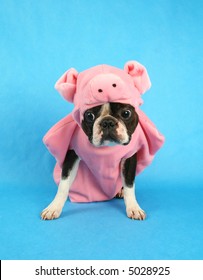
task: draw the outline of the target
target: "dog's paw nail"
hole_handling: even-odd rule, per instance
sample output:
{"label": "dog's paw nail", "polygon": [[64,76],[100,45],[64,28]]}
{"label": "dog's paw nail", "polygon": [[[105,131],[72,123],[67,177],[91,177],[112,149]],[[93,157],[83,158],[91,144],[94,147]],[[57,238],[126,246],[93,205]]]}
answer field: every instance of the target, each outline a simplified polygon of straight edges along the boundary
{"label": "dog's paw nail", "polygon": [[41,219],[44,220],[51,220],[59,218],[59,217],[61,213],[62,209],[59,208],[53,205],[51,205],[49,206],[42,211],[41,215]]}
{"label": "dog's paw nail", "polygon": [[131,208],[127,209],[127,216],[132,219],[137,220],[144,220],[146,218],[146,214],[142,209],[135,207],[137,208]]}

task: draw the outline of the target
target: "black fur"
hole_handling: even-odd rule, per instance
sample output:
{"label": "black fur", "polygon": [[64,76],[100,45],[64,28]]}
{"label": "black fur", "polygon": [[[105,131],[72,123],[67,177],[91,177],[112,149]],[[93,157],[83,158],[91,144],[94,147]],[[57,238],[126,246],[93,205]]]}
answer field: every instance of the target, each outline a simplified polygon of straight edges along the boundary
{"label": "black fur", "polygon": [[68,150],[63,164],[62,171],[62,179],[64,179],[68,177],[72,169],[74,164],[78,158],[78,157],[74,150]]}
{"label": "black fur", "polygon": [[[112,116],[112,119],[117,119],[122,120],[126,127],[129,137],[129,141],[131,138],[131,136],[135,130],[139,120],[137,113],[135,111],[134,107],[128,104],[116,103],[110,103],[110,110],[109,115]],[[102,106],[97,106],[90,109],[85,112],[83,121],[82,122],[82,128],[88,137],[90,142],[92,142],[93,126],[95,121],[100,115],[101,110]],[[122,117],[122,113],[126,110],[130,110],[131,114],[130,118],[126,119]],[[87,115],[92,113],[96,117],[92,120],[89,120]],[[113,128],[111,132],[112,135],[111,135],[112,140],[116,142],[116,138],[113,134]],[[111,139],[105,138],[105,140],[111,140]],[[105,132],[104,135],[105,137]]]}
{"label": "black fur", "polygon": [[122,170],[125,182],[128,187],[133,187],[134,182],[136,173],[137,160],[137,156],[136,152],[133,156],[125,160],[125,162],[123,166],[123,170]]}
{"label": "black fur", "polygon": [[[84,120],[82,122],[82,128],[85,133],[88,137],[91,143],[92,139],[93,129],[93,126],[95,121],[99,116],[101,109],[102,106],[97,106],[95,107],[94,107],[86,111],[84,115]],[[93,113],[95,115],[95,119],[93,121],[89,121],[86,119],[86,115],[88,112]]]}
{"label": "black fur", "polygon": [[[128,135],[131,136],[133,132],[134,132],[139,120],[139,118],[136,112],[135,111],[134,107],[128,104],[116,103],[110,103],[111,111],[111,115],[115,117],[116,118],[123,119],[121,120],[125,123],[128,133]],[[128,119],[127,120],[122,118],[122,112],[125,110],[130,110],[132,113],[131,117]]]}

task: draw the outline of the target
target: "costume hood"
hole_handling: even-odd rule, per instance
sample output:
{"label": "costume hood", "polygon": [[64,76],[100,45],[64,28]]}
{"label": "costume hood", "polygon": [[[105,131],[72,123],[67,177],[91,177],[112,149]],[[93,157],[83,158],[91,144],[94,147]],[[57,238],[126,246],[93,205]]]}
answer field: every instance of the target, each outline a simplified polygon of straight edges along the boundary
{"label": "costume hood", "polygon": [[[120,190],[122,186],[122,181],[120,169],[121,160],[128,158],[137,153],[137,161],[136,174],[138,174],[146,168],[152,161],[156,153],[164,143],[164,138],[154,125],[139,107],[142,103],[141,95],[151,87],[150,79],[144,66],[135,61],[131,61],[125,64],[124,70],[106,65],[100,65],[89,69],[79,73],[73,68],[65,72],[60,79],[56,82],[55,87],[64,98],[69,102],[74,103],[74,107],[73,112],[60,121],[50,129],[44,137],[43,140],[49,151],[55,158],[57,162],[54,171],[54,178],[56,183],[59,183],[61,175],[61,170],[65,156],[68,150],[74,149],[76,153],[81,159],[76,177],[70,189],[69,195],[71,202],[83,202],[100,201],[112,199]],[[118,102],[132,105],[135,109],[139,117],[139,122],[129,144],[124,146],[122,145],[117,145],[113,147],[94,147],[89,141],[81,126],[83,115],[86,110],[96,106],[101,105],[108,102]]]}
{"label": "costume hood", "polygon": [[135,61],[131,61],[126,63],[123,70],[107,65],[99,65],[84,71],[80,74],[73,68],[64,73],[64,75],[56,82],[55,87],[66,100],[74,103],[73,118],[80,126],[85,111],[90,108],[109,102],[116,102],[129,104],[136,108],[143,103],[141,97],[144,92],[150,88],[151,84],[148,74],[144,66]]}

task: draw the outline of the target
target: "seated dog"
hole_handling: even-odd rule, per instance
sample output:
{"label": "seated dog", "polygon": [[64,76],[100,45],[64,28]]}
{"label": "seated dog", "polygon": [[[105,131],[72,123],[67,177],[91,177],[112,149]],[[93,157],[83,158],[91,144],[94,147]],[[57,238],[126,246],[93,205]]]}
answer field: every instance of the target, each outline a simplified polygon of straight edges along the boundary
{"label": "seated dog", "polygon": [[74,109],[72,113],[60,121],[48,131],[43,140],[45,144],[57,162],[54,171],[54,180],[59,184],[57,193],[53,201],[41,213],[42,220],[59,218],[68,195],[72,202],[86,202],[110,200],[116,196],[124,196],[127,216],[132,219],[144,220],[146,215],[137,202],[135,194],[135,175],[139,174],[144,168],[150,164],[155,154],[164,142],[164,138],[144,113],[138,107],[143,103],[140,95],[150,88],[151,84],[146,69],[136,61],[129,61],[122,70],[108,65],[100,65],[79,73],[74,69],[68,70],[57,82],[55,87],[67,101],[75,103]]}

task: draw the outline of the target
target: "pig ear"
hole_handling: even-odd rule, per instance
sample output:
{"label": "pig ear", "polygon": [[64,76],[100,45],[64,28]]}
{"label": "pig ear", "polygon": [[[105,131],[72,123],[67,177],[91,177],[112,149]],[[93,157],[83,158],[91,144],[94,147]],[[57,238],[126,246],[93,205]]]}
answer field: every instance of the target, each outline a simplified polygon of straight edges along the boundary
{"label": "pig ear", "polygon": [[55,88],[64,98],[65,99],[70,102],[73,102],[75,93],[76,91],[76,87],[78,72],[73,68],[71,68],[62,75],[56,83],[55,86]]}
{"label": "pig ear", "polygon": [[145,93],[151,86],[151,84],[147,71],[145,67],[139,63],[135,61],[130,61],[126,63],[124,67],[124,71],[126,71],[133,79],[135,87],[136,87],[141,94]]}

